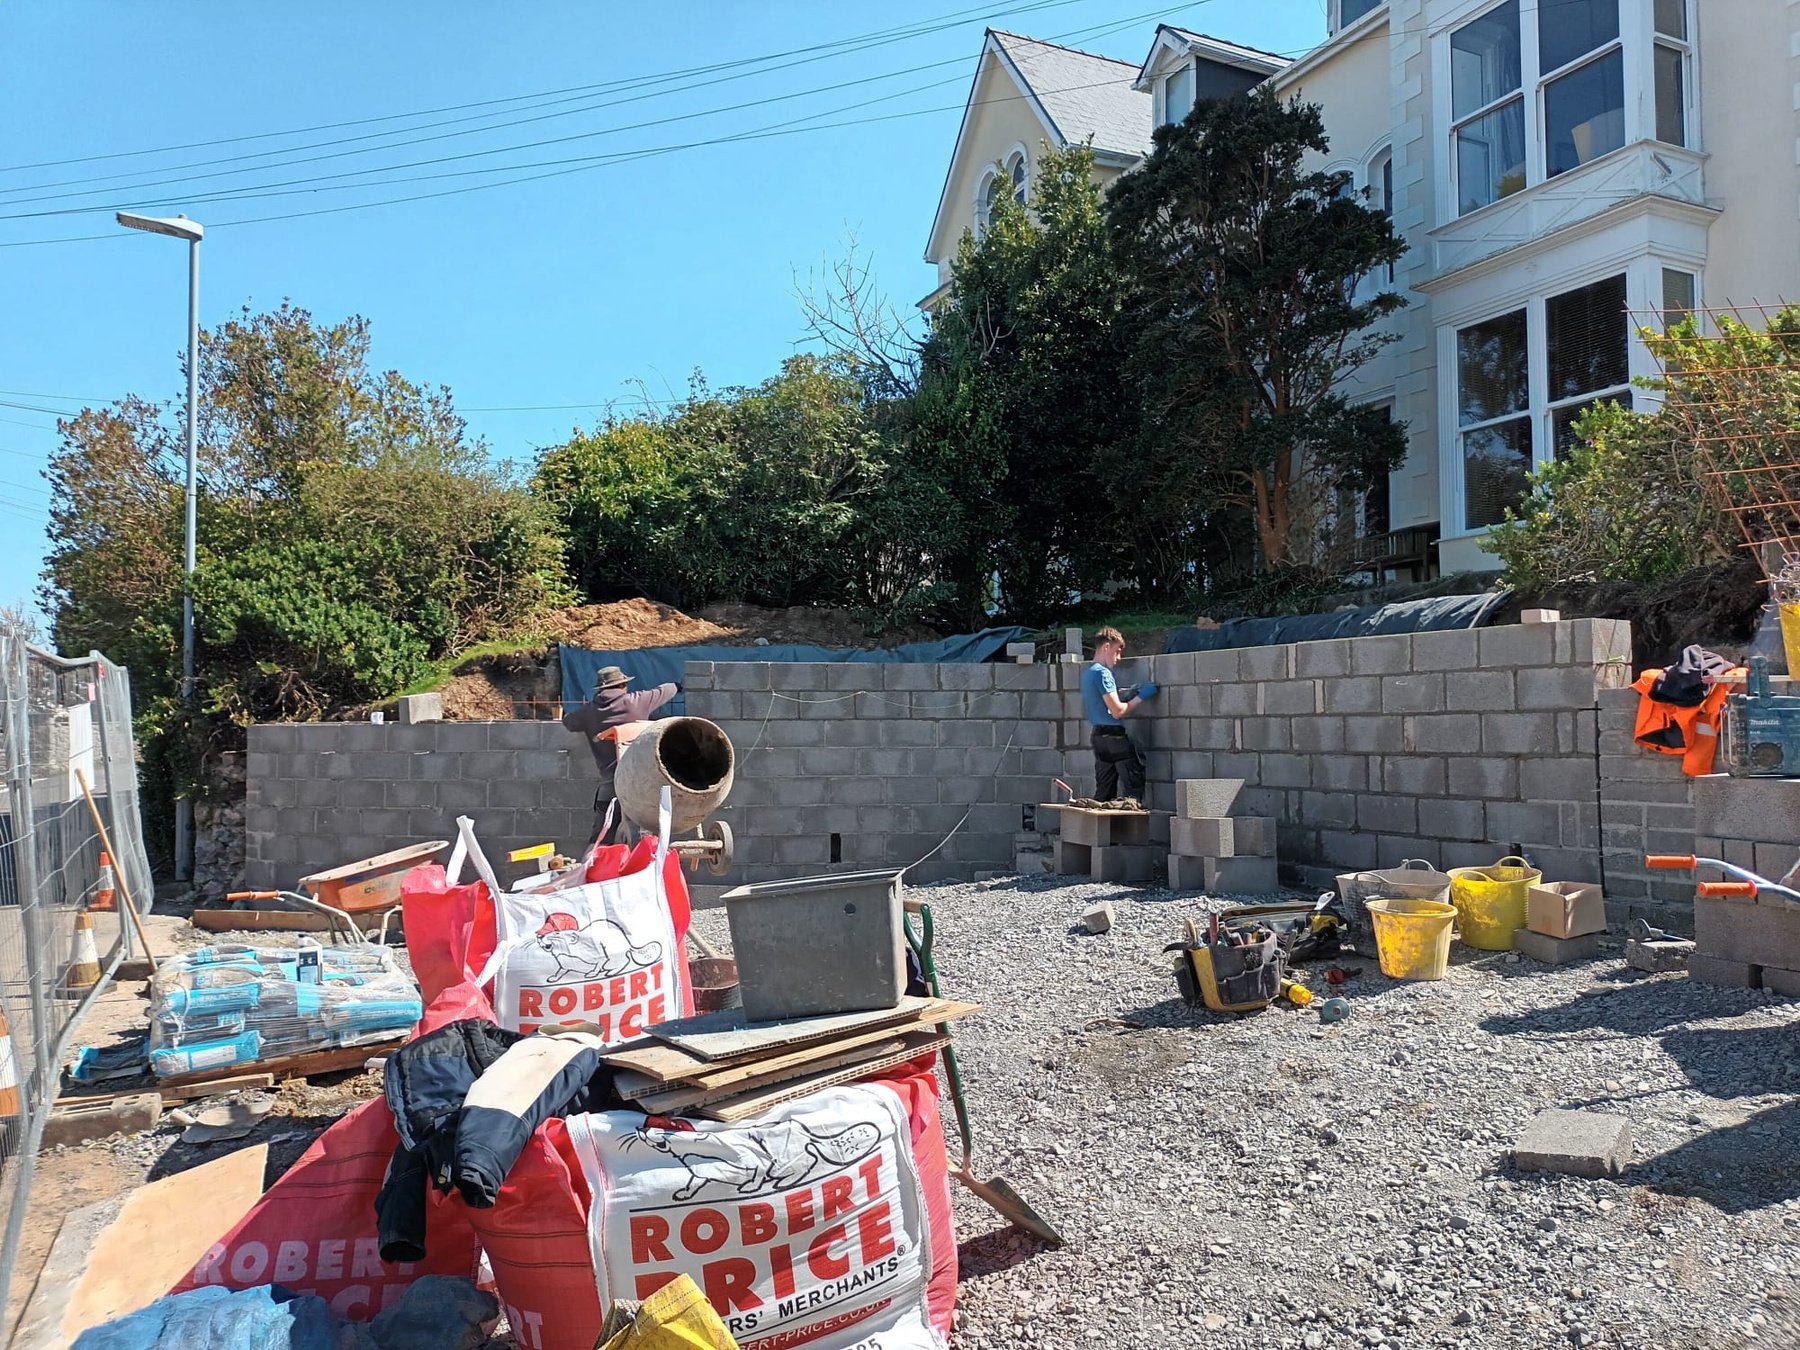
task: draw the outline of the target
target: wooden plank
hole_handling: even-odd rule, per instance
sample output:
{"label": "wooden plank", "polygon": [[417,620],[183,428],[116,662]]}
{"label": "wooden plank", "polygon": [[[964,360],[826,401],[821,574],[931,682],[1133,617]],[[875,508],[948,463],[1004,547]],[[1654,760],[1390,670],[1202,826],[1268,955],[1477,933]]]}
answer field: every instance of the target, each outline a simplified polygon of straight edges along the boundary
{"label": "wooden plank", "polygon": [[635,1100],[668,1089],[673,1082],[713,1089],[725,1087],[778,1070],[803,1066],[859,1046],[930,1028],[965,1017],[979,1010],[978,1005],[947,1002],[932,1006],[919,1019],[798,1047],[783,1054],[721,1063],[688,1059],[686,1068],[666,1079],[631,1069],[620,1069],[615,1075],[615,1087],[626,1100]]}
{"label": "wooden plank", "polygon": [[796,1099],[827,1087],[865,1077],[880,1070],[907,1062],[926,1052],[938,1049],[950,1041],[947,1035],[926,1034],[907,1037],[907,1048],[852,1067],[815,1073],[753,1092],[707,1103],[694,1109],[694,1113],[712,1119],[733,1123],[755,1118],[780,1103]]}
{"label": "wooden plank", "polygon": [[127,1197],[116,1217],[85,1255],[85,1266],[64,1310],[62,1330],[69,1344],[84,1331],[153,1302],[186,1274],[262,1195],[267,1145],[255,1145],[143,1186]]}
{"label": "wooden plank", "polygon": [[447,840],[410,845],[375,856],[357,860],[337,867],[300,878],[300,885],[309,890],[318,885],[349,879],[368,872],[414,865],[428,861],[451,845]]}
{"label": "wooden plank", "polygon": [[[240,1074],[184,1085],[157,1084],[137,1090],[142,1091],[156,1090],[162,1096],[165,1106],[208,1096],[238,1091],[255,1091],[273,1088],[276,1076],[267,1072]],[[60,1107],[110,1100],[116,1096],[137,1095],[133,1092],[89,1096],[73,1095],[56,1099],[55,1106]]]}
{"label": "wooden plank", "polygon": [[331,931],[339,926],[326,916],[316,913],[279,910],[195,909],[190,921],[195,928],[213,932],[246,931],[297,931],[302,932]]}
{"label": "wooden plank", "polygon": [[[389,1040],[344,1047],[335,1047],[282,1057],[256,1061],[249,1067],[280,1080],[359,1068],[369,1058],[390,1054],[406,1043],[405,1036]],[[242,1074],[247,1065],[234,1065],[215,1074],[182,1075],[168,1078],[157,1084],[158,1091],[173,1087],[206,1087]]]}
{"label": "wooden plank", "polygon": [[747,1023],[741,1007],[663,1023],[648,1029],[648,1034],[695,1057],[710,1061],[726,1061],[764,1054],[835,1036],[918,1019],[932,1000],[907,995],[893,1008],[767,1023]]}
{"label": "wooden plank", "polygon": [[880,1040],[817,1058],[806,1063],[743,1078],[732,1084],[718,1087],[694,1086],[665,1087],[663,1091],[638,1099],[634,1104],[651,1114],[665,1114],[686,1110],[696,1106],[724,1100],[825,1071],[848,1068],[888,1057],[907,1048],[908,1040],[890,1035]]}
{"label": "wooden plank", "polygon": [[1064,803],[1038,803],[1034,809],[1075,813],[1097,817],[1124,817],[1133,818],[1142,816],[1163,815],[1174,816],[1172,811],[1156,809],[1128,810],[1079,807]]}

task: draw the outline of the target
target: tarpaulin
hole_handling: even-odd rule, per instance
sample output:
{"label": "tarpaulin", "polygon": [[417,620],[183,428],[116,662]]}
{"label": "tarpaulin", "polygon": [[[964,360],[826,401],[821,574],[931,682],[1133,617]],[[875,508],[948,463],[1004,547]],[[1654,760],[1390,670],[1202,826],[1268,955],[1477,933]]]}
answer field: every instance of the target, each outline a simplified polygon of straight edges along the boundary
{"label": "tarpaulin", "polygon": [[[1006,627],[885,649],[830,648],[803,644],[757,646],[685,645],[626,651],[603,651],[559,645],[561,668],[561,697],[566,711],[591,698],[596,674],[602,666],[617,665],[631,678],[633,687],[643,689],[667,682],[681,683],[686,661],[814,663],[921,663],[954,664],[984,662],[1003,649],[1007,643],[1024,639],[1030,630],[1019,627]],[[678,696],[667,715],[676,716],[684,713],[684,697]]]}
{"label": "tarpaulin", "polygon": [[1182,627],[1172,631],[1165,642],[1164,653],[1175,653],[1263,646],[1329,639],[1478,627],[1513,595],[1510,589],[1471,595],[1443,596],[1315,614],[1229,620],[1213,628]]}

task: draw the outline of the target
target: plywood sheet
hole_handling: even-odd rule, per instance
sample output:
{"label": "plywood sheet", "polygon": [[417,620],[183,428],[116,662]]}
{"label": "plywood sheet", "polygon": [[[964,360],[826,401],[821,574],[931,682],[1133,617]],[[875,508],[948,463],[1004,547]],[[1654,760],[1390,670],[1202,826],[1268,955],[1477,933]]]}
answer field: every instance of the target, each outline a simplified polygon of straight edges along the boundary
{"label": "plywood sheet", "polygon": [[648,1030],[651,1036],[706,1061],[725,1061],[746,1058],[836,1036],[919,1019],[933,1000],[907,995],[893,1008],[767,1023],[747,1023],[742,1009],[732,1009],[663,1023]]}
{"label": "plywood sheet", "polygon": [[948,1035],[926,1033],[907,1037],[905,1049],[851,1067],[814,1073],[780,1084],[696,1107],[691,1113],[708,1118],[732,1123],[755,1118],[780,1103],[796,1099],[827,1087],[865,1077],[882,1069],[899,1065],[949,1043]]}
{"label": "plywood sheet", "polygon": [[739,1096],[799,1078],[833,1070],[845,1069],[884,1059],[907,1049],[907,1038],[889,1034],[880,1039],[846,1049],[836,1049],[801,1063],[756,1074],[748,1074],[729,1084],[715,1087],[678,1085],[639,1099],[635,1104],[652,1115],[683,1111],[702,1104]]}

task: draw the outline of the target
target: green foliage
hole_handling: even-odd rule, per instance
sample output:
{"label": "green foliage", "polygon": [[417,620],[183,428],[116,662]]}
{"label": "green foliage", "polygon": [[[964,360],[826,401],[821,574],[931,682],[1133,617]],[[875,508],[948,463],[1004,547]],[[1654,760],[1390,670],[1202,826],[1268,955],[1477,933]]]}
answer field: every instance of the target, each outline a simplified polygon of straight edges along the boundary
{"label": "green foliage", "polygon": [[1303,167],[1328,149],[1319,110],[1260,89],[1248,95],[1199,103],[1182,124],[1157,128],[1154,150],[1138,169],[1116,180],[1108,200],[1115,250],[1134,278],[1127,311],[1132,342],[1127,379],[1140,410],[1141,432],[1129,462],[1145,503],[1138,520],[1149,538],[1184,542],[1186,556],[1163,557],[1162,568],[1206,569],[1199,547],[1223,508],[1250,516],[1262,565],[1269,570],[1309,561],[1310,538],[1319,522],[1302,519],[1294,488],[1300,480],[1355,492],[1398,463],[1404,453],[1404,430],[1348,402],[1338,383],[1372,360],[1392,337],[1371,327],[1406,303],[1396,292],[1375,290],[1367,279],[1396,261],[1405,249],[1387,217],[1346,191],[1347,176]]}
{"label": "green foliage", "polygon": [[561,540],[543,507],[467,437],[447,395],[368,368],[369,330],[361,318],[328,326],[287,305],[272,313],[243,315],[202,336],[200,359],[199,529],[195,586],[197,718],[189,719],[179,697],[184,451],[181,413],[132,397],[65,421],[50,468],[53,539],[41,593],[58,647],[101,650],[130,669],[151,787],[191,792],[208,752],[237,744],[242,724],[276,717],[312,717],[347,703],[388,696],[419,675],[431,658],[511,629],[564,597]]}
{"label": "green foliage", "polygon": [[688,608],[730,597],[773,606],[856,603],[858,566],[846,548],[858,535],[884,468],[880,439],[869,424],[863,385],[844,361],[801,354],[787,359],[779,375],[754,388],[711,394],[702,388],[661,418],[616,419],[542,453],[533,480],[534,490],[561,520],[569,538],[571,564],[580,589],[596,599],[643,592]]}

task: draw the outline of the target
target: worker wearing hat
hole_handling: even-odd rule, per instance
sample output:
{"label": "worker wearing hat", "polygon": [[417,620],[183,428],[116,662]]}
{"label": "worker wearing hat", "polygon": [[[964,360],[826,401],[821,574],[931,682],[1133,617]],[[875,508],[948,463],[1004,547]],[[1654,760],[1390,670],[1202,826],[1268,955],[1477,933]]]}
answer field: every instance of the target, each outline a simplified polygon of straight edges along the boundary
{"label": "worker wearing hat", "polygon": [[[672,682],[637,691],[629,690],[630,677],[618,666],[604,666],[597,672],[592,699],[562,716],[563,726],[587,739],[601,777],[594,801],[596,838],[604,833],[603,844],[612,842],[620,823],[614,804],[614,780],[619,751],[617,740],[606,732],[649,719],[678,695],[680,687]],[[605,823],[609,811],[613,817],[610,829]]]}

